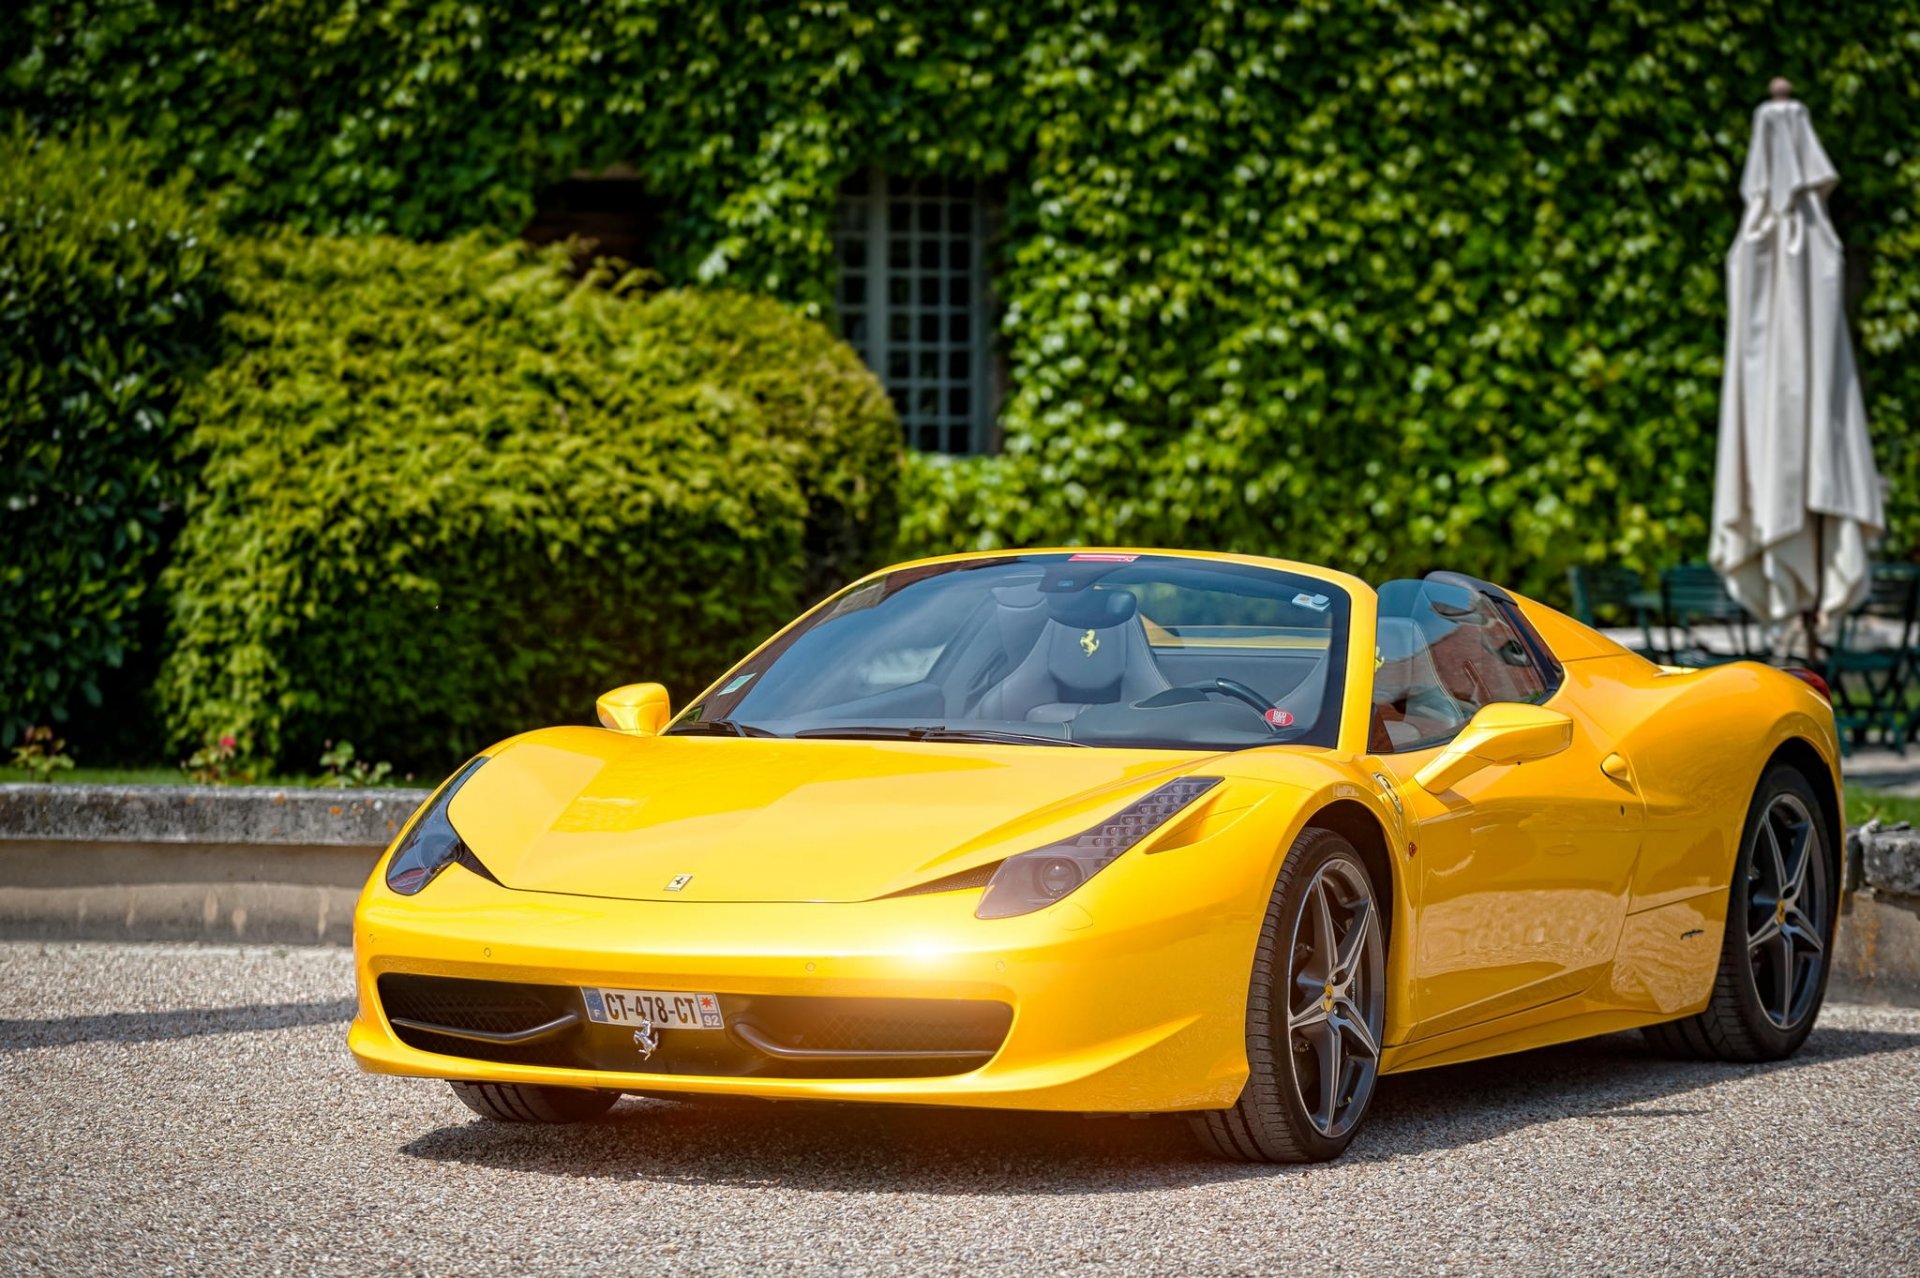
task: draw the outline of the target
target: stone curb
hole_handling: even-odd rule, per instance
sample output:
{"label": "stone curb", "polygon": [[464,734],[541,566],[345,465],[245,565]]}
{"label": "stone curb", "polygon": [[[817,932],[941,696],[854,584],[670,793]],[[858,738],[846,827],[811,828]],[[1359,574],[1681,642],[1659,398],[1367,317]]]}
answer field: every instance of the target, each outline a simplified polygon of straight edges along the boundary
{"label": "stone curb", "polygon": [[1915,831],[1905,822],[1883,827],[1876,821],[1849,832],[1849,853],[1857,865],[1860,880],[1877,891],[1920,897],[1920,831]]}
{"label": "stone curb", "polygon": [[1847,832],[1849,876],[1829,986],[1834,996],[1851,1001],[1893,1003],[1920,1007],[1920,835],[1904,822],[1884,827],[1875,820]]}
{"label": "stone curb", "polygon": [[0,783],[0,840],[384,847],[430,792],[416,789],[286,789],[269,787],[139,786]]}
{"label": "stone curb", "polygon": [[233,941],[350,945],[352,912],[359,892],[382,850],[430,792],[423,790],[286,789],[267,787],[128,786],[4,784],[0,786],[0,938],[150,941]]}

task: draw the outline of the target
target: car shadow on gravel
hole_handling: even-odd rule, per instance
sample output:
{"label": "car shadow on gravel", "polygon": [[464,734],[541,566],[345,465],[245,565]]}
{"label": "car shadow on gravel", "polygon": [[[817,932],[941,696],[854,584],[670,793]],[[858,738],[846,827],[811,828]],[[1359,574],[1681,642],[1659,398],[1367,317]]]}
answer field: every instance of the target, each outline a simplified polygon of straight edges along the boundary
{"label": "car shadow on gravel", "polygon": [[[602,1179],[848,1192],[1094,1194],[1312,1174],[1315,1169],[1221,1163],[1200,1153],[1179,1117],[1129,1118],[822,1103],[779,1103],[730,1099],[683,1101],[627,1099],[605,1121],[573,1127],[520,1126],[480,1120],[430,1131],[402,1147],[407,1156],[532,1173]],[[1704,1113],[1713,1102],[1691,1095],[1726,1079],[1920,1048],[1920,1034],[1833,1029],[1818,1031],[1795,1059],[1763,1065],[1677,1062],[1654,1055],[1638,1035],[1621,1035],[1382,1079],[1366,1128],[1344,1162],[1373,1162],[1471,1145],[1526,1127],[1576,1118],[1667,1119]]]}
{"label": "car shadow on gravel", "polygon": [[291,1002],[157,1012],[122,1012],[40,1019],[0,1019],[0,1052],[101,1042],[140,1043],[227,1034],[295,1028],[346,1022],[354,1015],[355,999],[348,998],[313,1002]]}
{"label": "car shadow on gravel", "polygon": [[1678,1061],[1656,1053],[1638,1033],[1619,1034],[1382,1079],[1366,1131],[1346,1156],[1357,1161],[1379,1161],[1407,1154],[1469,1145],[1529,1126],[1577,1118],[1632,1120],[1681,1118],[1709,1113],[1716,1102],[1697,1093],[1733,1079],[1800,1070],[1838,1061],[1920,1049],[1920,1033],[1819,1027],[1795,1056],[1783,1061],[1749,1064],[1708,1061]]}

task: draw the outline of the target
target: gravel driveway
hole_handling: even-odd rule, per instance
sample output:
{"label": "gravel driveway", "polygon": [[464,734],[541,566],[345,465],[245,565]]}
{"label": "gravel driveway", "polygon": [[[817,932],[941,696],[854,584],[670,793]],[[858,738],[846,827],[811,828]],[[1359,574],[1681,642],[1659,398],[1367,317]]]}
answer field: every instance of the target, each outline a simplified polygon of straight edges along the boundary
{"label": "gravel driveway", "polygon": [[1772,1068],[1662,1062],[1633,1035],[1382,1080],[1368,1128],[1343,1162],[1301,1170],[1212,1164],[1195,1153],[1180,1122],[790,1105],[625,1102],[606,1123],[578,1129],[521,1129],[478,1121],[440,1083],[363,1076],[344,1052],[351,960],[341,951],[10,943],[0,956],[0,1273],[226,1274],[1001,1273],[1272,1273],[1292,1271],[1798,1273],[1920,1273],[1920,1011],[1832,1006],[1798,1059]]}

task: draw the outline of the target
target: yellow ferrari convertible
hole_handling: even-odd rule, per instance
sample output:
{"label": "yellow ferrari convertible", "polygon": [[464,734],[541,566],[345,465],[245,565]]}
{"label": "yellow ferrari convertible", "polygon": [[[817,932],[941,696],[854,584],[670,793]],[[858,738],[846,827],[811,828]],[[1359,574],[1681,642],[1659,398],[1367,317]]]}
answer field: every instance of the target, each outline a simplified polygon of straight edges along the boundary
{"label": "yellow ferrari convertible", "polygon": [[1669,1052],[1744,1061],[1785,1057],[1808,1036],[1824,994],[1844,866],[1835,720],[1818,677],[1743,662],[1689,671],[1657,666],[1561,614],[1484,582],[1448,572],[1372,587],[1339,572],[1257,557],[1160,551],[1062,550],[952,556],[884,570],[847,587],[762,644],[675,715],[661,686],[635,683],[599,700],[600,727],[553,727],[510,738],[468,762],[415,814],[371,876],[355,917],[358,1008],[349,1047],[366,1070],[449,1080],[462,1101],[494,1120],[568,1122],[599,1117],[624,1093],[910,1103],[1099,1112],[1186,1112],[1203,1144],[1226,1158],[1285,1161],[1330,1159],[1354,1139],[1379,1076],[1636,1027]]}

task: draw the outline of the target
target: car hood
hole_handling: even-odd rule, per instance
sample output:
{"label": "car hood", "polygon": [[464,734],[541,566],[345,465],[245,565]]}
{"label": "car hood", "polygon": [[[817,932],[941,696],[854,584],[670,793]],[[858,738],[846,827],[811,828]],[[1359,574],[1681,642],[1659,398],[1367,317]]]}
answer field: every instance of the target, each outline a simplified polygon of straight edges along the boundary
{"label": "car hood", "polygon": [[1142,794],[1216,756],[1187,752],[917,742],[767,739],[696,736],[635,737],[593,728],[557,728],[518,737],[498,748],[453,798],[448,817],[481,862],[506,888],[664,901],[858,901],[884,896],[984,865],[1086,829]]}

